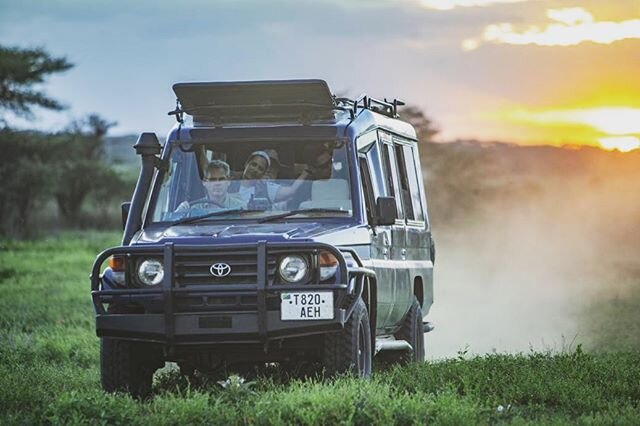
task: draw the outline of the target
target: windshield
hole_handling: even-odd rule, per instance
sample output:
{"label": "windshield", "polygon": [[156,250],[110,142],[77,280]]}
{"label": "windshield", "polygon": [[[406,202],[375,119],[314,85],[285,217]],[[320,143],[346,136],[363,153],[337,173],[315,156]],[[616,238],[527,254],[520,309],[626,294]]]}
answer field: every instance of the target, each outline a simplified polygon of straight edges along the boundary
{"label": "windshield", "polygon": [[352,215],[349,169],[346,152],[346,143],[339,141],[297,141],[269,142],[199,143],[186,146],[173,146],[167,170],[157,175],[162,178],[157,195],[152,198],[149,208],[151,222],[193,223],[234,219],[253,219],[257,221],[294,217],[348,217]]}

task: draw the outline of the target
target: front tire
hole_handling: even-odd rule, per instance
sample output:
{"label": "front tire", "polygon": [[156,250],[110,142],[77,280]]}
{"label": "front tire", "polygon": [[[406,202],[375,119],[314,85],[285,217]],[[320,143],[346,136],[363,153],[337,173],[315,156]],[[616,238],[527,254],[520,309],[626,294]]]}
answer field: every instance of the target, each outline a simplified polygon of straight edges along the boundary
{"label": "front tire", "polygon": [[371,331],[369,321],[369,317],[366,306],[362,299],[359,297],[355,304],[352,314],[342,330],[338,332],[325,335],[324,342],[323,364],[327,373],[333,375],[350,372],[362,378],[367,378],[371,376],[372,368],[372,350]]}
{"label": "front tire", "polygon": [[135,342],[111,338],[101,338],[100,359],[102,389],[107,392],[127,392],[134,398],[144,399],[150,395],[153,375],[158,365],[158,361],[145,346]]}

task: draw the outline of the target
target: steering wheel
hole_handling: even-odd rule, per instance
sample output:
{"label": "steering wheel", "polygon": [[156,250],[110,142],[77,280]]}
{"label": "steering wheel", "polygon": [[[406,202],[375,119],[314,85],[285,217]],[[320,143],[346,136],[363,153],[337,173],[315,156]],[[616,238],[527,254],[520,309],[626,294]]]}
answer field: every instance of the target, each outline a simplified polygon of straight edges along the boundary
{"label": "steering wheel", "polygon": [[193,210],[195,208],[206,208],[210,206],[212,206],[220,208],[226,208],[225,206],[213,200],[206,198],[200,198],[202,199],[195,200],[191,202],[190,201],[189,210]]}

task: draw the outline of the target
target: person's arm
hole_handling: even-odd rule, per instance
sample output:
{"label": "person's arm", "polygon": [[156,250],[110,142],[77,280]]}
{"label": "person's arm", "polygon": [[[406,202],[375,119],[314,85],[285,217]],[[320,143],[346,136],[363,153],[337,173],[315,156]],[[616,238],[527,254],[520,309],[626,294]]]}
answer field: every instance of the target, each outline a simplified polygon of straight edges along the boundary
{"label": "person's arm", "polygon": [[310,167],[306,167],[297,179],[293,183],[292,185],[286,186],[279,185],[279,187],[276,193],[273,201],[278,202],[286,200],[292,197],[298,190],[304,182],[309,179],[312,174],[312,170]]}

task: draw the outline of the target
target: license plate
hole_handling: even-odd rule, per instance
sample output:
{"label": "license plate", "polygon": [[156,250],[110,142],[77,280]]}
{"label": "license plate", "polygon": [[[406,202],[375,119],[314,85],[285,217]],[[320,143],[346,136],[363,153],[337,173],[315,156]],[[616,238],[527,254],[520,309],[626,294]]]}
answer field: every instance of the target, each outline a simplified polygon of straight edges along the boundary
{"label": "license plate", "polygon": [[333,300],[333,292],[289,292],[281,294],[281,320],[315,320],[334,319]]}

